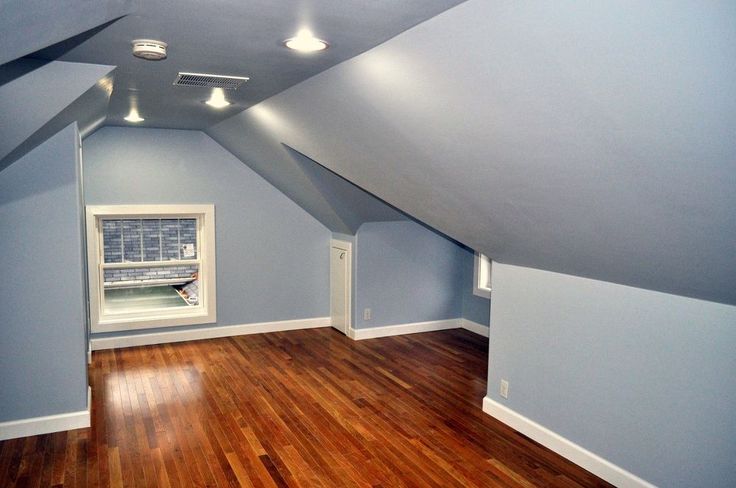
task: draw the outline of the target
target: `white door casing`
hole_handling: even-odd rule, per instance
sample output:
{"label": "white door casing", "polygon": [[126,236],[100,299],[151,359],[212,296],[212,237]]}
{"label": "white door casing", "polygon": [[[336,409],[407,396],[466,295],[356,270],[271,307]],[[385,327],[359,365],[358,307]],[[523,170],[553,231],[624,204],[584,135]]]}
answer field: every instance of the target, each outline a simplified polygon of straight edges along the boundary
{"label": "white door casing", "polygon": [[344,334],[347,334],[350,327],[351,301],[351,265],[352,261],[351,250],[352,246],[349,242],[336,240],[332,240],[330,253],[330,311],[332,326]]}

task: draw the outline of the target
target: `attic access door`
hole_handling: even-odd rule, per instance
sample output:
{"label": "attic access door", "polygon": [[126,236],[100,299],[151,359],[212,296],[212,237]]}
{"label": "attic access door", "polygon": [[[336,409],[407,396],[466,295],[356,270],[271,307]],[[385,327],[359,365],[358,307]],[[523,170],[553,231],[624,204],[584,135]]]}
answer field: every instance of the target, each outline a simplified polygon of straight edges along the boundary
{"label": "attic access door", "polygon": [[330,300],[331,322],[332,326],[347,336],[350,327],[351,301],[351,265],[352,261],[351,250],[351,243],[346,241],[332,240],[330,253]]}

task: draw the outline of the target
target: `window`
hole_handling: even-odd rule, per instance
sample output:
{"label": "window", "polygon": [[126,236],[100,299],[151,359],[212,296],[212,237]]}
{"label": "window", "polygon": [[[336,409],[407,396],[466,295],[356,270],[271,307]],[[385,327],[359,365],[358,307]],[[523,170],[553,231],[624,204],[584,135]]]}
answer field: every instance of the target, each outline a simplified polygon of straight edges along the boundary
{"label": "window", "polygon": [[101,332],[158,327],[209,323],[216,322],[214,205],[123,205],[119,206],[87,206],[87,239],[88,243],[90,313],[93,332]]}
{"label": "window", "polygon": [[473,288],[473,293],[478,296],[488,298],[490,298],[491,290],[491,260],[486,256],[480,253],[475,253],[474,277]]}

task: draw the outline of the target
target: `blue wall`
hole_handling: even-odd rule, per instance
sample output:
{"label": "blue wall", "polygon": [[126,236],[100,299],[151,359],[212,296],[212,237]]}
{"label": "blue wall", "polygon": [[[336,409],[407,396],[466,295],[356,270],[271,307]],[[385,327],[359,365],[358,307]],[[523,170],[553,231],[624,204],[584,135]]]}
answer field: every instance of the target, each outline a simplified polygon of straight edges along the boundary
{"label": "blue wall", "polygon": [[[458,318],[462,315],[463,274],[462,269],[463,248],[443,237],[412,221],[363,223],[356,234],[357,246],[356,263],[354,329]],[[368,321],[363,320],[364,308],[372,308],[372,319]]]}
{"label": "blue wall", "polygon": [[[364,53],[304,81],[207,130],[238,153],[257,155],[266,173],[289,167],[279,149],[255,140],[263,131],[387,202],[449,236],[500,261],[672,293],[736,304],[736,211],[736,180],[734,170],[736,111],[736,1],[508,1],[468,0]],[[451,76],[437,76],[438,67]]]}
{"label": "blue wall", "polygon": [[468,249],[463,249],[462,266],[463,277],[462,282],[462,317],[474,322],[485,326],[489,326],[491,301],[490,299],[474,295],[473,290],[474,271],[475,263],[475,256],[473,251]]}
{"label": "blue wall", "polygon": [[[736,307],[526,268],[494,263],[492,276],[493,306],[490,334],[489,397],[650,482],[662,487],[731,487],[736,485]],[[498,395],[501,378],[510,381],[507,401]]]}
{"label": "blue wall", "polygon": [[105,127],[86,139],[84,145],[85,195],[87,205],[114,204],[142,204],[211,203],[215,205],[216,221],[218,326],[329,316],[329,241],[332,234],[320,223],[201,131]]}
{"label": "blue wall", "polygon": [[66,128],[0,172],[0,256],[2,309],[0,320],[0,421],[12,420],[79,411],[87,409],[86,338],[83,277],[80,190],[76,124]]}

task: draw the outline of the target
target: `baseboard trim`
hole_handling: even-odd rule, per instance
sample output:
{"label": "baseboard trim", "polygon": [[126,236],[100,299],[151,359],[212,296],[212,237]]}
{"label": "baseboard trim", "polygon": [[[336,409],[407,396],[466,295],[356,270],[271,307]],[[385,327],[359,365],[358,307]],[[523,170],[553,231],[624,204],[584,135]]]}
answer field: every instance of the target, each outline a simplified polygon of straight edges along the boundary
{"label": "baseboard trim", "polygon": [[493,417],[576,464],[614,485],[619,487],[656,488],[655,486],[620,467],[593,453],[526,417],[493,400],[486,396],[483,401],[483,411]]}
{"label": "baseboard trim", "polygon": [[489,326],[485,326],[482,324],[463,318],[460,318],[460,327],[476,334],[480,335],[484,337],[489,337]]}
{"label": "baseboard trim", "polygon": [[217,326],[187,330],[169,331],[109,337],[91,338],[92,350],[99,350],[178,342],[262,333],[328,327],[332,324],[330,317],[313,318],[222,326]]}
{"label": "baseboard trim", "polygon": [[87,428],[91,426],[91,387],[88,387],[87,404],[86,410],[46,416],[3,422],[0,423],[0,441],[4,440],[50,433],[83,428]]}
{"label": "baseboard trim", "polygon": [[360,340],[426,332],[461,328],[485,337],[489,337],[489,327],[467,319],[462,318],[452,319],[411,323],[360,329],[349,328],[347,336],[355,340]]}
{"label": "baseboard trim", "polygon": [[348,336],[355,340],[360,340],[384,337],[409,334],[460,328],[460,324],[458,319],[449,319],[447,320],[442,320],[402,324],[360,329],[349,329]]}

